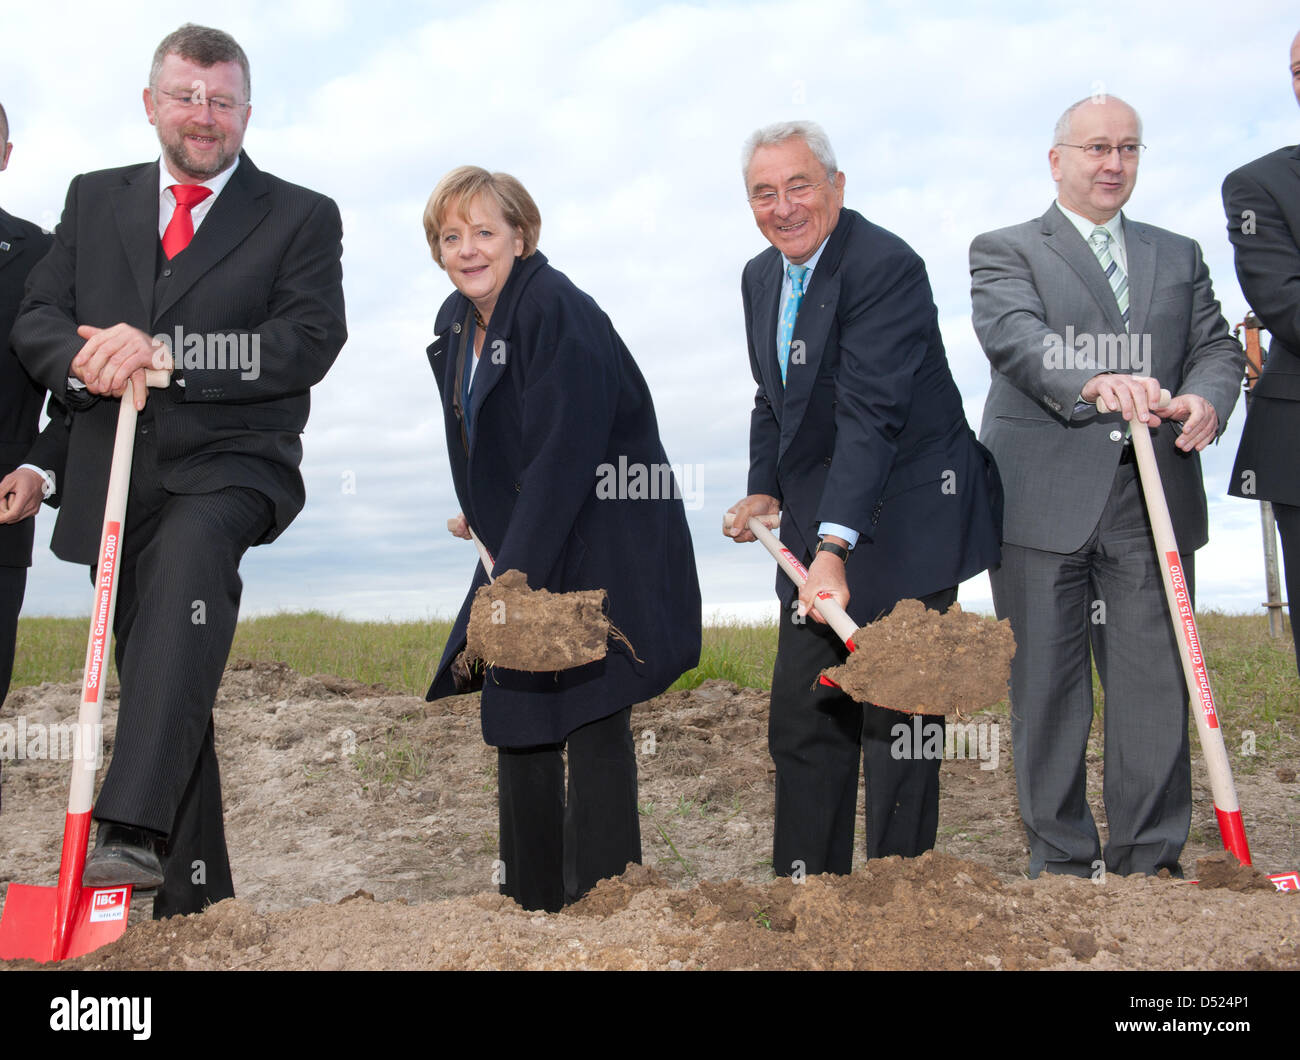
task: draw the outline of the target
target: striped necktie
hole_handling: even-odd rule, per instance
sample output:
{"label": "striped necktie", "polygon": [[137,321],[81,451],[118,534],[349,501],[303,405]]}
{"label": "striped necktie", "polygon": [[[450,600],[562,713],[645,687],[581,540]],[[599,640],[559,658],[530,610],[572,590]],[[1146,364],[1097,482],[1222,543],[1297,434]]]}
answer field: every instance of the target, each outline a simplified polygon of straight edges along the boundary
{"label": "striped necktie", "polygon": [[1091,234],[1090,243],[1113,291],[1127,331],[1130,323],[1128,282],[1127,276],[1112,254],[1110,248],[1112,237],[1108,229],[1103,226],[1096,226]]}
{"label": "striped necktie", "polygon": [[783,386],[786,382],[789,354],[794,327],[804,291],[803,282],[809,267],[803,265],[789,264],[786,269],[791,282],[791,291],[783,311],[778,332],[777,346],[778,358]]}

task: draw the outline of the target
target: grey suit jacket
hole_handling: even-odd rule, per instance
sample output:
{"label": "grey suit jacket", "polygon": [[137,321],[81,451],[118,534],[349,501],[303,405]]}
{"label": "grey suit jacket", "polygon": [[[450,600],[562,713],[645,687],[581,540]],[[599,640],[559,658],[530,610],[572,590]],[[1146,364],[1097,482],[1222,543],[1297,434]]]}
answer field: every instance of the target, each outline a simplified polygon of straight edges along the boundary
{"label": "grey suit jacket", "polygon": [[[1213,404],[1222,430],[1236,401],[1244,369],[1244,355],[1222,316],[1198,245],[1189,238],[1123,218],[1130,288],[1130,327],[1127,336],[1114,294],[1092,249],[1055,203],[1038,219],[976,237],[970,251],[974,329],[992,367],[980,438],[996,457],[1006,491],[1004,542],[1062,554],[1080,549],[1098,523],[1120,460],[1125,424],[1120,414],[1100,415],[1090,406],[1077,405],[1083,385],[1101,370],[1152,375],[1173,394],[1195,393]],[[1209,535],[1199,456],[1175,449],[1176,429],[1163,423],[1152,438],[1181,552],[1202,547]]]}

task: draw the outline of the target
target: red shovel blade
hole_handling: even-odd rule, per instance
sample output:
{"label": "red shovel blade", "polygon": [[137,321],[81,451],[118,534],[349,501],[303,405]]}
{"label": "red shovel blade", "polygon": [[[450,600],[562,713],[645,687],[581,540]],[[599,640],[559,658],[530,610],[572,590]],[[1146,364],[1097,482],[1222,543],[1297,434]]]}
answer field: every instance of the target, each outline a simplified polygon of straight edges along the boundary
{"label": "red shovel blade", "polygon": [[13,883],[9,885],[0,922],[0,960],[29,959],[44,962],[78,957],[119,938],[125,931],[132,889],[130,885],[84,889],[80,884],[91,818],[88,812],[67,815],[58,885],[51,887]]}
{"label": "red shovel blade", "polygon": [[8,890],[0,923],[0,959],[9,960],[24,958],[44,962],[78,957],[116,940],[125,932],[131,887],[79,888],[65,940],[64,953],[57,952],[58,932],[55,928],[58,915],[58,887],[45,887],[11,883]]}

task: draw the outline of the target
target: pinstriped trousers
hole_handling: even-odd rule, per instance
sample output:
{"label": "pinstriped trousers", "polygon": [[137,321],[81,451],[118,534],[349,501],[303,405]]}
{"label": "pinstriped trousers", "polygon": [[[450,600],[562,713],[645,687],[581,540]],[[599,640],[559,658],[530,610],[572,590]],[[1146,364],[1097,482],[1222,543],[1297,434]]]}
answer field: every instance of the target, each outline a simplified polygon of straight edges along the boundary
{"label": "pinstriped trousers", "polygon": [[126,519],[114,631],[121,695],[112,759],[95,805],[94,818],[146,828],[167,835],[164,863],[165,879],[155,898],[154,918],[195,912],[234,893],[225,843],[218,763],[214,743],[212,709],[232,643],[243,586],[237,570],[243,553],[271,527],[272,503],[258,491],[237,486],[206,494],[172,494],[164,491],[148,425],[139,434]]}

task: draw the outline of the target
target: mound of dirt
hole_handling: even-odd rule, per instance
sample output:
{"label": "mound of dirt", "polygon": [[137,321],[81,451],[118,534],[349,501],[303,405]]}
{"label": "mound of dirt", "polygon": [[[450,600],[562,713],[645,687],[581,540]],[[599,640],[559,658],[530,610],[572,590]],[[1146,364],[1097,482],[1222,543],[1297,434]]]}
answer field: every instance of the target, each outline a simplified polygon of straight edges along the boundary
{"label": "mound of dirt", "polygon": [[965,612],[955,603],[945,614],[925,608],[919,600],[903,600],[886,616],[857,630],[854,636],[855,649],[844,664],[823,672],[856,701],[882,705],[901,712],[964,717],[1005,700],[1015,644],[1010,623]]}
{"label": "mound of dirt", "polygon": [[[766,745],[767,693],[715,680],[638,705],[633,710],[644,860],[557,915],[525,911],[496,892],[497,825],[495,751],[482,743],[477,695],[428,702],[376,686],[300,675],[280,664],[234,662],[227,670],[214,713],[236,898],[189,917],[152,922],[148,899],[133,901],[129,928],[121,940],[72,963],[70,967],[130,969],[935,968],[1293,968],[1300,965],[1300,896],[1152,878],[1022,878],[1026,862],[1005,713],[985,713],[969,724],[990,738],[957,742],[943,762],[937,851],[917,859],[864,860],[866,832],[859,830],[852,876],[774,879],[770,864],[774,785]],[[69,763],[27,756],[5,763],[0,882],[55,883]],[[1232,759],[1256,863],[1278,870],[1295,867],[1294,786],[1277,778],[1300,765],[1295,736],[1281,732],[1266,752]],[[77,684],[20,688],[10,693],[3,720],[25,717],[27,729],[76,717]],[[1220,847],[1205,771],[1193,752],[1194,818],[1185,864]],[[1098,734],[1088,757],[1088,795],[1105,840]],[[105,755],[112,754],[117,698],[111,685],[105,712]]]}

